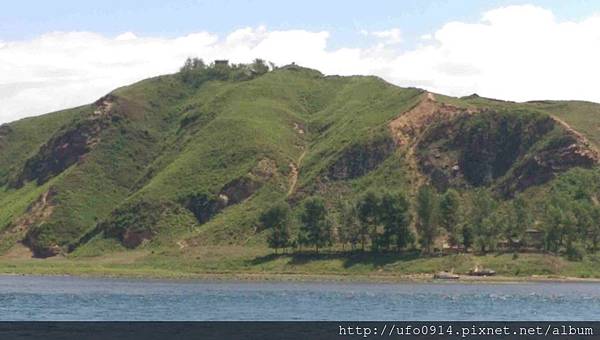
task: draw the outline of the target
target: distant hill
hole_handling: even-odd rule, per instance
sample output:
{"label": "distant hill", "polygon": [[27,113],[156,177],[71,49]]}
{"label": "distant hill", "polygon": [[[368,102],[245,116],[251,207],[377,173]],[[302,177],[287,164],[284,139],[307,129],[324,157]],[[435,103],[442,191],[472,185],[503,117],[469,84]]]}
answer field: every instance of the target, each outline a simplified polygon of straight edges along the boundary
{"label": "distant hill", "polygon": [[6,253],[18,244],[24,244],[39,258],[86,251],[100,253],[144,247],[157,250],[232,244],[263,247],[266,235],[259,222],[259,215],[275,202],[288,202],[296,215],[303,200],[315,194],[324,198],[332,216],[338,215],[340,203],[353,201],[366,191],[402,190],[412,199],[421,185],[430,183],[440,194],[451,188],[458,190],[466,208],[483,190],[504,205],[518,196],[532,202],[531,211],[538,223],[545,214],[543,203],[553,198],[555,190],[563,190],[567,196],[598,204],[599,191],[597,147],[600,143],[600,104],[565,101],[517,103],[488,99],[474,95],[458,99],[413,88],[400,88],[374,76],[326,76],[318,71],[293,65],[270,70],[263,64],[239,65],[195,65],[188,63],[179,73],[152,78],[113,91],[92,104],[0,125],[0,253]]}

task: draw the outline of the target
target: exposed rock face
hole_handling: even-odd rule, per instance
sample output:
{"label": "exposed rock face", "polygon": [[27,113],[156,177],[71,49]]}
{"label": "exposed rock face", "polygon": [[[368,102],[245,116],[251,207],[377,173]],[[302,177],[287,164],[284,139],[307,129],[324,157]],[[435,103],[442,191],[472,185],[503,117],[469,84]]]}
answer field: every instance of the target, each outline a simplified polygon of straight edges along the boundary
{"label": "exposed rock face", "polygon": [[579,139],[577,135],[569,133],[559,142],[554,143],[547,146],[533,155],[525,158],[513,171],[510,177],[501,182],[498,186],[498,191],[509,198],[515,192],[522,191],[531,186],[542,184],[554,178],[557,173],[564,172],[574,167],[590,168],[596,165],[599,161],[600,157],[597,151],[585,140]]}
{"label": "exposed rock face", "polygon": [[27,160],[21,172],[16,180],[11,183],[12,187],[20,188],[27,181],[37,180],[37,184],[42,184],[63,171],[80,160],[86,154],[98,143],[101,131],[110,125],[110,110],[113,104],[114,96],[109,95],[102,98],[95,103],[96,108],[92,116],[60,131],[45,144],[40,148],[37,154]]}
{"label": "exposed rock face", "polygon": [[334,180],[340,180],[356,178],[364,175],[373,170],[395,151],[395,141],[390,137],[385,137],[370,141],[366,144],[354,144],[347,148],[333,165],[329,168],[327,178]]}
{"label": "exposed rock face", "polygon": [[143,243],[151,240],[157,234],[164,216],[171,212],[177,213],[181,207],[175,203],[166,201],[160,202],[140,201],[128,204],[115,210],[110,218],[98,225],[95,232],[104,231],[106,236],[118,239],[124,246],[131,249],[137,247]]}
{"label": "exposed rock face", "polygon": [[[425,172],[429,174],[429,178],[433,184],[446,182],[444,174],[437,169],[433,168],[429,169],[427,164],[423,165],[418,154],[419,144],[431,127],[444,122],[450,121],[461,116],[468,116],[476,112],[475,110],[462,108],[438,102],[432,93],[426,92],[419,103],[390,122],[389,127],[397,146],[405,151],[404,155],[408,168],[414,177],[414,181],[411,190],[415,190],[428,180],[422,173]],[[434,156],[439,159],[443,154],[438,151]],[[444,139],[443,130],[439,137]],[[455,163],[452,167],[456,170],[458,167]]]}
{"label": "exposed rock face", "polygon": [[194,214],[198,223],[202,224],[206,222],[229,204],[227,196],[218,196],[216,197],[207,193],[197,193],[189,196],[182,201],[183,205]]}
{"label": "exposed rock face", "polygon": [[225,185],[222,190],[219,196],[228,198],[226,200],[228,206],[229,205],[236,204],[241,202],[249,197],[261,187],[262,183],[250,177],[241,177]]}
{"label": "exposed rock face", "polygon": [[17,235],[23,238],[23,244],[32,250],[35,257],[43,258],[56,255],[62,250],[57,244],[41,244],[36,241],[36,231],[34,227],[43,223],[49,219],[53,212],[55,204],[54,197],[58,194],[54,188],[50,188],[47,192],[43,193],[37,200],[28,207],[26,213],[19,219],[6,229],[0,237],[10,237],[10,235]]}
{"label": "exposed rock face", "polygon": [[240,203],[250,197],[268,180],[276,175],[276,163],[271,160],[265,159],[260,161],[249,173],[226,184],[217,195],[206,193],[198,193],[192,194],[180,200],[178,204],[171,202],[155,202],[139,201],[120,208],[114,211],[111,218],[98,226],[90,235],[94,235],[103,230],[106,235],[118,239],[126,248],[135,248],[146,242],[151,241],[158,232],[158,229],[164,215],[170,212],[176,212],[184,207],[193,213],[198,223],[205,223],[222,210],[228,206]]}
{"label": "exposed rock face", "polygon": [[152,239],[153,235],[152,231],[148,230],[134,230],[126,229],[122,234],[120,238],[123,245],[128,248],[132,249],[137,247],[143,243],[143,242],[148,241]]}
{"label": "exposed rock face", "polygon": [[424,133],[418,144],[416,153],[420,171],[428,176],[435,187],[442,191],[451,186],[494,186],[503,196],[510,196],[531,186],[542,184],[553,178],[556,173],[565,171],[576,166],[590,167],[598,161],[597,153],[586,140],[566,129],[549,116],[530,112],[503,112],[485,111],[474,115],[464,114],[457,115],[449,120],[436,122]]}
{"label": "exposed rock face", "polygon": [[389,125],[392,135],[398,146],[407,146],[416,141],[424,131],[434,123],[449,120],[457,116],[467,113],[473,113],[473,111],[437,102],[433,93],[426,93],[423,99],[413,108],[408,111],[401,114],[395,119],[391,121]]}
{"label": "exposed rock face", "polygon": [[205,223],[215,215],[228,206],[238,204],[251,197],[254,193],[260,189],[265,182],[277,175],[277,167],[275,161],[268,159],[262,159],[248,174],[239,178],[235,179],[224,185],[217,196],[209,193],[199,193],[193,194],[181,200],[182,205],[192,212],[200,224]]}

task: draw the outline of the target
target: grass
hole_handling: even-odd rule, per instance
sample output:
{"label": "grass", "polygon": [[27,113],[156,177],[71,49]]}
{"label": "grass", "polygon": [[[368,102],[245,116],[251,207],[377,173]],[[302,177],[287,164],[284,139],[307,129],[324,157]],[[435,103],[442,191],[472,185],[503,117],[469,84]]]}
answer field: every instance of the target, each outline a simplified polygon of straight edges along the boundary
{"label": "grass", "polygon": [[450,255],[438,257],[424,257],[416,253],[374,255],[367,253],[343,254],[339,253],[305,254],[274,254],[263,247],[211,246],[178,250],[153,250],[149,248],[127,251],[115,244],[107,245],[111,251],[98,256],[77,252],[65,258],[61,257],[43,260],[37,259],[0,259],[0,274],[52,275],[109,276],[159,278],[260,278],[277,280],[322,278],[367,280],[371,275],[374,280],[400,280],[410,278],[431,279],[431,274],[443,270],[452,270],[459,274],[465,274],[476,265],[496,270],[500,280],[511,278],[519,280],[542,278],[600,278],[599,256],[586,257],[583,262],[572,262],[557,256],[541,254],[520,254],[516,260],[512,254],[492,254],[480,256],[470,254]]}
{"label": "grass", "polygon": [[[10,187],[10,179],[18,176],[27,159],[35,156],[47,141],[93,118],[94,106],[89,105],[10,123],[0,131],[0,255],[6,251],[25,234],[6,236],[2,231],[27,213],[27,208],[51,187],[55,193],[53,214],[44,220],[33,220],[25,232],[37,237],[41,247],[61,246],[65,254],[72,245],[80,245],[65,258],[55,258],[44,261],[25,259],[0,259],[1,272],[84,274],[170,276],[203,275],[209,273],[279,273],[333,275],[409,275],[451,268],[462,271],[481,260],[508,275],[561,274],[598,277],[595,262],[589,259],[579,263],[571,263],[560,258],[550,261],[547,256],[526,254],[514,262],[509,255],[478,257],[472,255],[440,258],[388,254],[343,256],[339,254],[273,256],[264,247],[265,233],[260,231],[257,216],[274,202],[288,199],[297,213],[302,199],[316,193],[323,196],[334,210],[339,200],[352,200],[366,190],[400,189],[411,194],[416,177],[403,149],[394,150],[371,170],[355,178],[328,179],[328,171],[343,157],[351,158],[373,145],[390,140],[388,122],[414,106],[423,98],[423,90],[396,87],[374,76],[330,77],[311,69],[292,67],[278,69],[263,75],[243,80],[206,79],[191,86],[176,74],[151,78],[116,90],[110,118],[96,133],[97,143],[60,174],[40,185],[32,181],[17,189]],[[524,126],[522,134],[526,135],[529,128],[523,121],[527,116],[544,117],[555,114],[596,143],[600,105],[580,102],[511,103],[481,98],[455,98],[437,95],[438,101],[464,107],[487,108],[506,113],[506,119]],[[182,205],[186,198],[199,193],[208,193],[216,197],[229,184],[252,173],[260,161],[273,162],[276,171],[248,198],[225,208],[201,226]],[[166,207],[178,206],[143,228],[154,232],[154,237],[137,250],[130,251],[98,226],[118,219],[117,213],[127,216],[140,201],[159,202]],[[592,182],[596,177],[585,173],[568,173],[556,180]],[[290,163],[299,169],[297,190],[288,196]],[[551,184],[530,189],[532,198],[549,197]],[[135,232],[139,220],[127,217],[118,227]],[[466,196],[473,192],[466,184],[461,190]],[[482,125],[490,123],[490,117],[481,115]]]}

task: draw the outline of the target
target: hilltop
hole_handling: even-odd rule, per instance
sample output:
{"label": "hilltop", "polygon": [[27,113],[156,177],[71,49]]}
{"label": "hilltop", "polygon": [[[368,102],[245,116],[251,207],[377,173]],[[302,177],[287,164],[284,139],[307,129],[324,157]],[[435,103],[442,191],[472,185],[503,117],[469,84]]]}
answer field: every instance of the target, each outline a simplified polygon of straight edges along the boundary
{"label": "hilltop", "polygon": [[[449,266],[458,268],[487,260],[474,257],[475,253],[519,252],[521,248],[535,254],[521,254],[523,274],[565,274],[581,275],[581,269],[596,261],[596,243],[600,238],[595,214],[600,196],[599,152],[600,104],[571,101],[508,102],[473,96],[455,98],[414,88],[400,88],[373,76],[327,76],[318,71],[294,65],[276,68],[259,60],[250,65],[208,64],[190,59],[179,73],[148,79],[113,91],[88,105],[0,125],[0,255],[0,269],[11,272],[10,263],[30,266],[29,257],[42,258],[70,269],[71,263],[123,265],[122,270],[139,265],[155,270],[175,266],[182,272],[254,270],[293,271],[296,267],[317,266],[307,254],[271,256],[266,246],[269,233],[261,222],[261,215],[277,202],[290,206],[290,233],[297,235],[305,201],[318,197],[324,201],[334,244],[315,260],[329,263],[323,273],[351,272],[354,264],[411,273]],[[389,192],[400,192],[408,203],[407,220],[415,240],[398,249],[388,246],[368,254],[346,253],[348,245],[357,245],[346,237],[346,207],[360,203],[366,193],[384,195]],[[429,262],[416,203],[426,186],[437,203],[451,190],[458,198],[456,227],[444,229],[439,219],[430,247],[439,251],[468,253]],[[527,225],[511,219],[522,202],[526,202]],[[378,240],[383,223],[369,230],[369,245]],[[472,244],[462,244],[468,227],[474,232]],[[552,262],[535,270],[526,261]],[[397,269],[405,264],[413,269]],[[569,260],[584,261],[572,265]]]}

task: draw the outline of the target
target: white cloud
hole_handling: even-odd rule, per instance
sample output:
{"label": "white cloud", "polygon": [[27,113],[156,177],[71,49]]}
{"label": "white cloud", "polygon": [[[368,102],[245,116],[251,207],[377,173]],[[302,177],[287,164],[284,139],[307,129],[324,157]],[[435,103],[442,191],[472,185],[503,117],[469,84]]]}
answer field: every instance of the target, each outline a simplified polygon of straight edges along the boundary
{"label": "white cloud", "polygon": [[398,44],[402,42],[402,36],[400,28],[392,28],[392,29],[380,31],[373,31],[373,32],[365,30],[361,30],[360,33],[365,36],[370,36],[380,40],[380,43],[386,45],[391,45]]}
{"label": "white cloud", "polygon": [[118,35],[115,39],[115,40],[120,41],[133,40],[137,38],[137,36],[132,32],[125,32],[125,33]]}
{"label": "white cloud", "polygon": [[113,38],[87,32],[52,32],[29,41],[0,41],[0,122],[88,103],[117,87],[152,76],[176,71],[187,56],[199,56],[208,61],[225,57],[235,62],[247,62],[258,56],[282,65],[293,61],[301,65],[316,68],[327,74],[374,74],[401,86],[415,86],[450,95],[466,95],[475,92],[485,96],[511,100],[554,99],[580,99],[600,102],[600,68],[596,65],[600,57],[600,16],[596,15],[576,22],[558,21],[549,10],[532,6],[511,6],[484,12],[479,22],[451,22],[422,37],[418,46],[409,50],[400,50],[402,36],[399,29],[362,33],[373,39],[371,47],[328,49],[329,33],[300,30],[272,31],[262,27],[238,29],[223,38],[205,31],[169,39],[137,36],[130,31]]}

